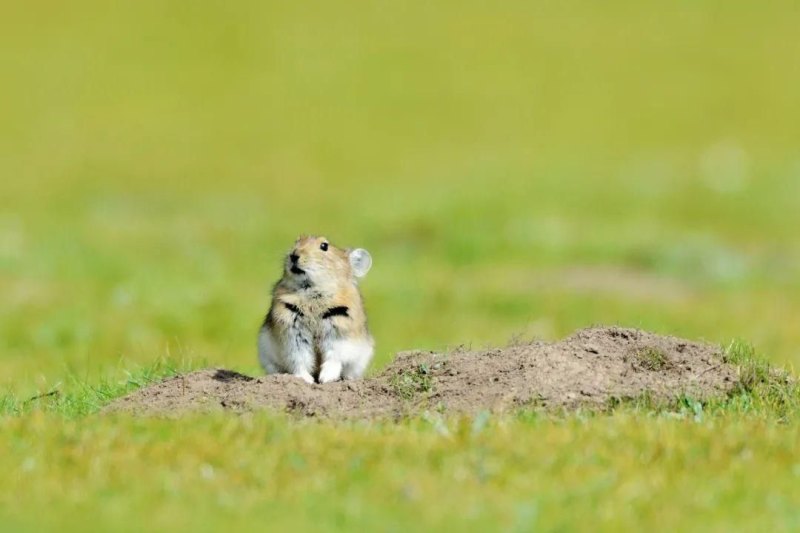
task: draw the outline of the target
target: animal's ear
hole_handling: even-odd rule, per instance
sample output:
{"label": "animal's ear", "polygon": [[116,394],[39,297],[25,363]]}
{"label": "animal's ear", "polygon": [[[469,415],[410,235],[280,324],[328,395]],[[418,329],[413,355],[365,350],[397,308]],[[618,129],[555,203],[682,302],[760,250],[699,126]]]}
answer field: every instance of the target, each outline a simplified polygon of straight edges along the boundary
{"label": "animal's ear", "polygon": [[367,250],[360,248],[350,251],[349,255],[349,259],[353,272],[356,277],[360,278],[366,275],[372,266],[372,259],[370,254]]}

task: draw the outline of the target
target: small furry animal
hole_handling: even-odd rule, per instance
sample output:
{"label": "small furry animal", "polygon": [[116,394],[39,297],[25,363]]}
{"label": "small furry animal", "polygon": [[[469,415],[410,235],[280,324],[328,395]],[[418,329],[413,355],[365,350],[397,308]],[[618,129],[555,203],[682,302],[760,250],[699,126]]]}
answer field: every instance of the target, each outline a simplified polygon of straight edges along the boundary
{"label": "small furry animal", "polygon": [[295,243],[293,248],[285,258],[283,275],[273,288],[271,307],[259,332],[258,343],[260,363],[267,373],[290,373],[310,383],[326,383],[342,379],[354,379],[362,376],[373,355],[374,342],[368,330],[365,311],[356,280],[366,275],[373,263],[369,252],[360,248],[351,250],[337,248],[324,237],[302,236]]}

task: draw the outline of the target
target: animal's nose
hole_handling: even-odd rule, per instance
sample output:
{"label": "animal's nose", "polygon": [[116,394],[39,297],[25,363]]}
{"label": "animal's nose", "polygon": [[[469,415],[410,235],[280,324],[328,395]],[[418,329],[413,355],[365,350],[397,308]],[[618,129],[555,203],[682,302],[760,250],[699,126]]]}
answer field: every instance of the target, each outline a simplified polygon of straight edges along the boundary
{"label": "animal's nose", "polygon": [[299,257],[296,253],[292,253],[291,255],[290,253],[290,261],[293,263],[297,263],[299,259]]}

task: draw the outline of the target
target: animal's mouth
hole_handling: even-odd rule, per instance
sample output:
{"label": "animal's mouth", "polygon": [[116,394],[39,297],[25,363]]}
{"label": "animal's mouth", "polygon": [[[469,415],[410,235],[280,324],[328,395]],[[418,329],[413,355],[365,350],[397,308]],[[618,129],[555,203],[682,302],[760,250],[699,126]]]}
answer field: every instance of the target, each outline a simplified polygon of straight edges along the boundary
{"label": "animal's mouth", "polygon": [[291,272],[295,274],[300,275],[305,274],[305,271],[300,268],[296,265],[292,265],[290,269]]}

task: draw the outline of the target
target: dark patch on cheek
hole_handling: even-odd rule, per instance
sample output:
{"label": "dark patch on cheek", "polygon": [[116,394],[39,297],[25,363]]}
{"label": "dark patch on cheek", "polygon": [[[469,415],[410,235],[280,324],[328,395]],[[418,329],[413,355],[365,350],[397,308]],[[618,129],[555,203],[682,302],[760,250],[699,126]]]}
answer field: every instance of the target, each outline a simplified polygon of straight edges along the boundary
{"label": "dark patch on cheek", "polygon": [[324,319],[330,318],[334,316],[342,316],[349,317],[349,308],[346,306],[336,306],[338,307],[333,307],[329,309],[322,314],[321,318]]}
{"label": "dark patch on cheek", "polygon": [[296,305],[289,303],[284,302],[284,306],[289,310],[301,317],[305,315],[304,314]]}

